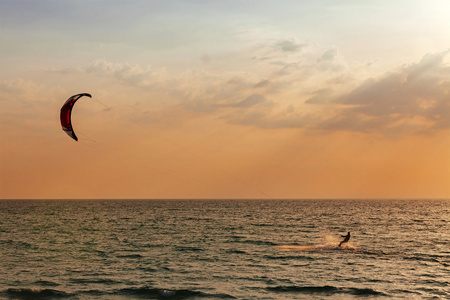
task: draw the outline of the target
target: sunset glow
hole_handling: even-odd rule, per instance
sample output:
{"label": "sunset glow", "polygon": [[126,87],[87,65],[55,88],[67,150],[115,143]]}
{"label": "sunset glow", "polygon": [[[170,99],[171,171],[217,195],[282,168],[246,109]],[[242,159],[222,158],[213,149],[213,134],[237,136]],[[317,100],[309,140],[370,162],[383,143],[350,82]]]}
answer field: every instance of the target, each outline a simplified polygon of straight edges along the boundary
{"label": "sunset glow", "polygon": [[[383,198],[450,198],[450,3],[446,1],[180,1],[24,1],[0,1],[0,62],[0,198]],[[62,131],[59,122],[60,108],[69,97],[79,93],[90,93],[93,97],[80,99],[75,106],[72,119],[79,141],[75,142]]]}

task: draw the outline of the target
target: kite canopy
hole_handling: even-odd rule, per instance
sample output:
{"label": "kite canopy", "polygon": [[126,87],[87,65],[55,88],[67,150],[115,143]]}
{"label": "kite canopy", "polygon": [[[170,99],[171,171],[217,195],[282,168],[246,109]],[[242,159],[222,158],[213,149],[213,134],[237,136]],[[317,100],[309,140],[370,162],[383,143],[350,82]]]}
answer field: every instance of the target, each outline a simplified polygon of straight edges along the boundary
{"label": "kite canopy", "polygon": [[71,115],[73,107],[76,101],[82,97],[85,96],[92,98],[91,94],[86,93],[82,93],[80,94],[74,95],[69,98],[64,104],[61,109],[60,118],[62,129],[72,138],[76,141],[78,141],[78,139],[73,130],[72,124],[71,121]]}

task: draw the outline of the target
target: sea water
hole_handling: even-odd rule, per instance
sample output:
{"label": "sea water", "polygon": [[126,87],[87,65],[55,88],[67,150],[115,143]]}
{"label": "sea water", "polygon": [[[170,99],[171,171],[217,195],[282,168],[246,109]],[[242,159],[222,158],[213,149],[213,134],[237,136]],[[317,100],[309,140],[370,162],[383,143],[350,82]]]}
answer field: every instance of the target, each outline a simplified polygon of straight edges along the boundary
{"label": "sea water", "polygon": [[[450,299],[450,201],[442,200],[221,200],[78,200],[12,200],[0,202],[0,298],[5,299],[358,299],[362,298],[391,299]],[[337,246],[347,232],[351,232],[351,240],[341,248]]]}

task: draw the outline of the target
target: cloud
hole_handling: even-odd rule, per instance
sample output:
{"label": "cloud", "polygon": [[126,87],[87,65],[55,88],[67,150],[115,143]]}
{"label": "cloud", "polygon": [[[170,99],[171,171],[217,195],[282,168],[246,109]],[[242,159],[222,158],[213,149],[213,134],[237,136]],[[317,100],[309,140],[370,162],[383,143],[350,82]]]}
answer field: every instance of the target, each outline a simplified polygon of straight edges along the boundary
{"label": "cloud", "polygon": [[306,43],[303,43],[294,38],[289,38],[285,39],[271,39],[267,40],[259,41],[254,45],[252,50],[251,50],[254,54],[252,58],[259,61],[270,61],[283,59],[287,56],[292,57],[301,56],[304,52],[310,45]]}
{"label": "cloud", "polygon": [[201,56],[201,59],[202,63],[207,64],[209,64],[211,62],[211,58],[210,55],[206,54],[205,54]]}
{"label": "cloud", "polygon": [[444,64],[444,58],[450,51],[446,51],[441,53],[425,55],[420,62],[402,67],[392,72],[387,73],[376,79],[371,78],[365,81],[351,92],[332,98],[326,90],[319,91],[306,102],[311,103],[325,103],[329,105],[334,105],[340,108],[337,114],[321,123],[317,124],[318,128],[329,130],[342,130],[366,132],[382,132],[387,134],[426,133],[444,129],[450,129],[450,67]]}
{"label": "cloud", "polygon": [[246,108],[253,107],[257,105],[262,103],[267,102],[267,98],[265,96],[258,94],[252,94],[244,99],[244,100],[237,102],[239,103],[228,105],[231,107],[242,108]]}
{"label": "cloud", "polygon": [[329,71],[331,70],[337,72],[345,70],[346,66],[346,65],[342,56],[338,50],[338,49],[334,47],[325,51],[317,60],[317,69],[321,71]]}
{"label": "cloud", "polygon": [[230,123],[248,126],[253,126],[265,129],[275,129],[298,128],[306,128],[311,121],[310,116],[302,113],[292,105],[282,109],[274,102],[267,99],[263,103],[251,109],[242,109],[233,111],[221,117]]}
{"label": "cloud", "polygon": [[[37,90],[38,86],[35,82],[28,80],[27,80],[20,78],[16,78],[18,79],[7,80],[0,82],[0,87],[3,93],[12,94],[18,94],[22,95],[30,92],[33,90]],[[5,97],[0,97],[1,100],[6,102],[7,98]]]}
{"label": "cloud", "polygon": [[[376,133],[391,137],[399,137],[411,134],[430,134],[437,131],[450,129],[450,67],[445,64],[445,58],[450,51],[439,53],[425,55],[421,61],[400,67],[377,78],[370,78],[364,81],[352,91],[336,96],[333,84],[315,91],[305,103],[309,108],[306,113],[302,113],[301,106],[293,104],[283,108],[280,101],[269,100],[262,94],[257,93],[226,107],[236,109],[223,117],[233,124],[250,125],[266,128],[300,128],[325,132],[346,131],[355,132]],[[329,49],[317,60],[315,65],[311,64],[309,69],[319,69],[325,65],[339,72],[343,72],[341,68],[333,68],[340,59],[337,49]],[[259,82],[252,87],[263,86],[272,80],[267,79]]]}
{"label": "cloud", "polygon": [[336,47],[332,47],[325,50],[321,53],[316,49],[310,46],[307,52],[306,50],[288,54],[285,52],[276,52],[270,56],[266,56],[267,64],[272,65],[272,76],[275,78],[285,77],[284,80],[290,78],[297,82],[301,81],[316,80],[335,82],[343,82],[342,78],[348,80],[351,74],[349,72],[349,68],[343,56]]}
{"label": "cloud", "polygon": [[427,133],[450,129],[450,68],[444,60],[450,51],[427,55],[419,62],[402,66],[379,77],[366,79],[352,90],[342,94],[337,94],[338,89],[342,89],[351,77],[351,69],[347,66],[343,57],[335,47],[331,47],[319,53],[303,53],[300,44],[293,40],[279,40],[272,43],[272,50],[278,46],[279,54],[298,52],[292,56],[288,55],[284,60],[279,60],[280,56],[274,55],[270,60],[259,63],[257,67],[242,71],[232,69],[190,69],[176,73],[166,70],[125,63],[116,63],[103,60],[96,60],[84,68],[85,72],[103,77],[109,77],[130,86],[145,88],[145,92],[152,93],[152,99],[164,99],[164,111],[168,113],[173,109],[182,109],[199,114],[212,114],[233,124],[249,125],[264,128],[292,128],[313,129],[325,132],[344,131],[377,133],[393,136],[401,136],[407,134]]}
{"label": "cloud", "polygon": [[273,105],[273,102],[263,95],[254,93],[242,99],[235,101],[231,101],[226,99],[222,99],[222,101],[194,101],[185,103],[184,107],[190,110],[193,110],[199,112],[216,112],[222,110],[228,110],[232,109],[237,110],[252,110],[258,107],[265,107]]}
{"label": "cloud", "polygon": [[328,50],[324,53],[322,55],[319,59],[319,61],[331,61],[335,59],[338,55],[338,52],[336,48],[333,48]]}
{"label": "cloud", "polygon": [[322,104],[327,103],[330,101],[328,99],[332,96],[333,92],[333,90],[329,88],[323,88],[312,92],[313,96],[306,100],[305,103],[308,104]]}
{"label": "cloud", "polygon": [[120,81],[131,85],[143,87],[144,86],[150,86],[156,83],[160,76],[161,70],[155,70],[149,67],[143,68],[137,64],[121,63],[117,63],[111,62],[104,60],[99,59],[94,61],[86,68],[86,72],[91,73],[111,76]]}
{"label": "cloud", "polygon": [[281,40],[277,42],[276,42],[275,46],[279,49],[284,52],[296,52],[301,50],[307,46],[307,44],[303,43],[301,43],[298,41],[294,39],[284,39],[286,40]]}

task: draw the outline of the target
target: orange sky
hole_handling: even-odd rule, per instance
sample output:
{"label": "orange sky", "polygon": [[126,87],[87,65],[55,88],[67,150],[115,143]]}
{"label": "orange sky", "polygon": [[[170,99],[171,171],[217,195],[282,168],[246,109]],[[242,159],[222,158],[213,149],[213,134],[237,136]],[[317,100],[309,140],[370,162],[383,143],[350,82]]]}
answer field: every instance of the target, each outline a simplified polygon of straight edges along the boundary
{"label": "orange sky", "polygon": [[[0,198],[386,198],[450,198],[450,42],[450,8],[447,1],[436,1],[433,8],[420,1],[416,3],[380,1],[377,7],[352,1],[339,5],[326,1],[310,4],[288,1],[282,5],[262,4],[256,7],[231,1],[227,5],[212,1],[208,4],[175,2],[171,5],[135,1],[107,6],[96,1],[88,12],[77,2],[64,2],[58,7],[44,1],[28,3],[33,7],[1,2],[2,18],[0,88]],[[75,106],[72,118],[79,142],[72,141],[61,129],[58,110],[69,96],[83,92],[92,93],[93,99],[82,98]],[[102,11],[101,17],[93,18],[96,11]]]}

